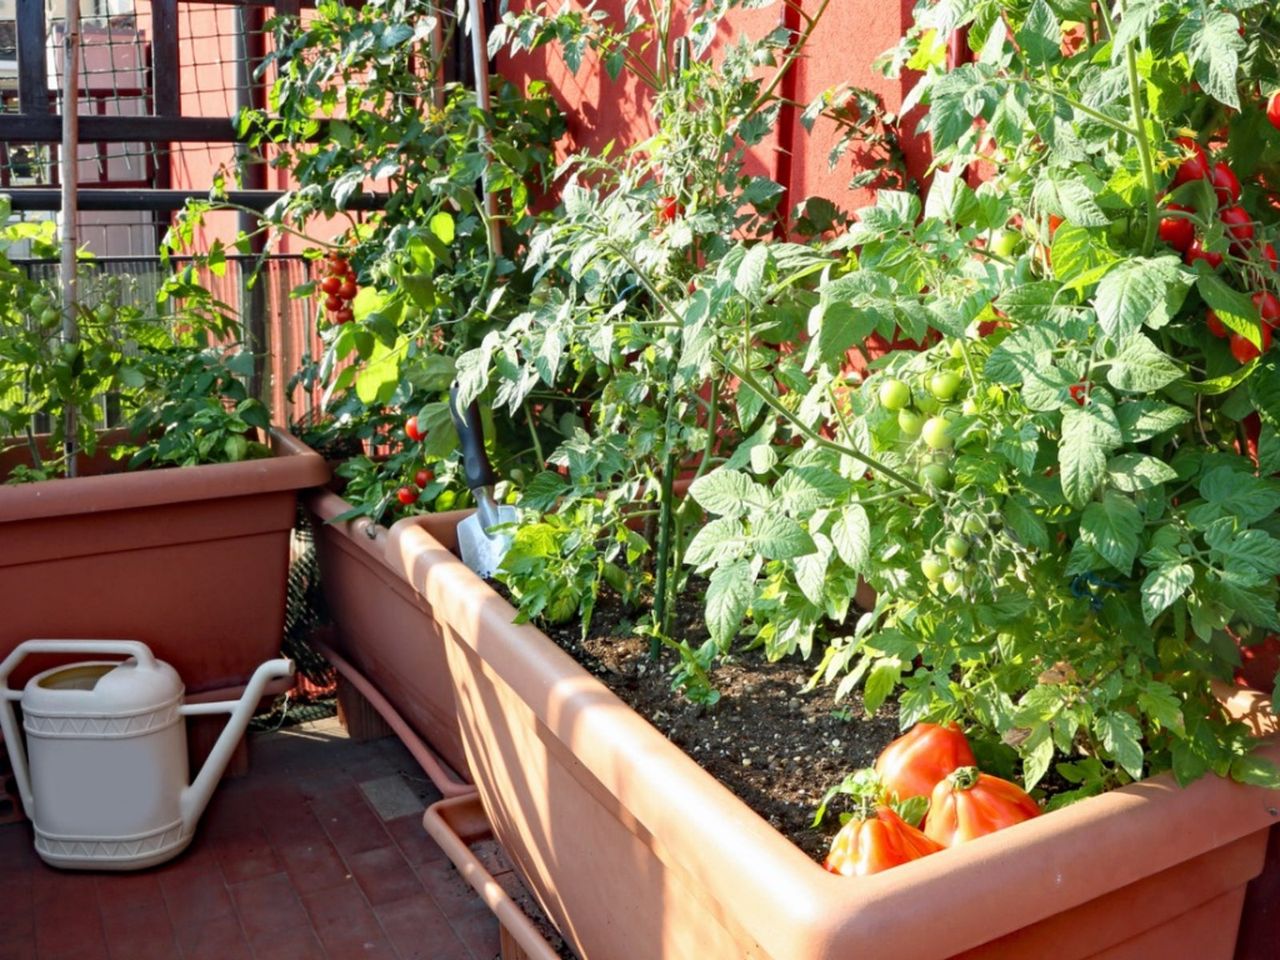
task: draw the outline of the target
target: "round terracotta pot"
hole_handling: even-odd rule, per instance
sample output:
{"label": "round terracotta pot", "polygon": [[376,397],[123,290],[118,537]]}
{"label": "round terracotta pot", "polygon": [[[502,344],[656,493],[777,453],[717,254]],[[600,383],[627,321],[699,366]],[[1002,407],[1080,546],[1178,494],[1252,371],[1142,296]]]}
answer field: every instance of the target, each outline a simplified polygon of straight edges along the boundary
{"label": "round terracotta pot", "polygon": [[[871,877],[848,879],[830,875],[791,844],[531,625],[513,625],[514,609],[454,556],[456,517],[438,516],[399,522],[391,529],[387,553],[430,606],[448,655],[469,766],[492,829],[547,913],[580,956],[592,960],[769,957],[788,960],[874,956],[882,960],[942,960],[950,957],[1139,960],[1161,957],[1230,960],[1246,884],[1261,868],[1268,827],[1280,817],[1280,795],[1210,777],[1181,790],[1166,776],[1127,787]],[[1235,704],[1269,732],[1275,725],[1255,694],[1243,691]],[[1280,760],[1280,744],[1271,744],[1265,754]]]}
{"label": "round terracotta pot", "polygon": [[[284,622],[290,535],[296,516],[296,491],[326,482],[329,473],[321,457],[287,434],[273,429],[270,438],[275,457],[234,463],[125,472],[103,460],[110,437],[101,442],[99,458],[81,464],[91,470],[95,463],[115,472],[0,487],[0,655],[31,638],[132,639],[147,643],[158,658],[174,666],[190,692],[244,685],[258,664],[279,654]],[[57,661],[33,656],[10,681],[16,686]],[[0,464],[1,477],[25,451],[10,451]]]}

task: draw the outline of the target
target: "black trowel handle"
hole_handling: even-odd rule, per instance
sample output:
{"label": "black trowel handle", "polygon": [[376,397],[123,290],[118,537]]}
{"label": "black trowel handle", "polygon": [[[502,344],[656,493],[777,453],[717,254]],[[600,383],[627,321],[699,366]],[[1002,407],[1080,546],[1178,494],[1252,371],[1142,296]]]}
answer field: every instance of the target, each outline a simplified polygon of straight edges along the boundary
{"label": "black trowel handle", "polygon": [[459,437],[459,443],[462,454],[464,473],[469,489],[473,491],[481,488],[494,486],[498,481],[485,449],[483,424],[478,401],[473,400],[464,413],[457,406],[458,387],[456,383],[451,387],[449,404],[451,416]]}

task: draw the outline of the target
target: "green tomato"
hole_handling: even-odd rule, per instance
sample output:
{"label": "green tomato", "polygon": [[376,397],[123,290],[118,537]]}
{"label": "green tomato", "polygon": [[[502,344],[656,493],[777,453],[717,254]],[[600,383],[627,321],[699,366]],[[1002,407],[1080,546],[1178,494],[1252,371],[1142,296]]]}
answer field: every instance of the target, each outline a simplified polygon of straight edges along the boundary
{"label": "green tomato", "polygon": [[50,307],[41,311],[39,315],[39,321],[42,326],[47,329],[53,328],[59,325],[62,319],[60,311],[54,308]]}
{"label": "green tomato", "polygon": [[991,250],[1000,257],[1008,258],[1014,255],[1021,243],[1022,235],[1016,231],[1007,229],[1002,231],[992,240]]}
{"label": "green tomato", "polygon": [[921,572],[929,582],[938,582],[946,573],[950,572],[950,566],[946,556],[930,553],[923,556],[920,562]]}
{"label": "green tomato", "polygon": [[949,402],[956,396],[964,382],[960,374],[953,371],[941,371],[932,375],[929,381],[929,390],[936,399],[943,402]]}
{"label": "green tomato", "polygon": [[977,402],[972,398],[966,398],[962,407],[962,413],[966,416],[976,416],[979,412],[979,408]]}
{"label": "green tomato", "polygon": [[986,532],[987,528],[987,523],[981,515],[973,513],[965,517],[962,524],[962,530],[966,535],[977,536]]}
{"label": "green tomato", "polygon": [[455,491],[446,489],[437,496],[434,502],[434,509],[438,512],[448,511],[454,507],[457,499],[457,495]]}
{"label": "green tomato", "polygon": [[960,593],[964,588],[964,582],[962,574],[956,570],[952,569],[946,571],[942,576],[941,580],[943,588],[948,594],[953,595]]}
{"label": "green tomato", "polygon": [[950,535],[946,538],[944,548],[947,555],[953,560],[963,560],[967,555],[969,551],[969,542],[960,536],[954,535]]}
{"label": "green tomato", "polygon": [[928,388],[927,378],[922,378],[920,385],[913,393],[915,407],[923,413],[928,414],[936,413],[940,409],[941,405],[938,400]]}
{"label": "green tomato", "polygon": [[106,303],[101,303],[95,309],[94,314],[97,321],[104,324],[112,321],[116,315],[116,309],[114,305]]}
{"label": "green tomato", "polygon": [[965,353],[963,342],[958,339],[951,341],[949,349],[950,356],[954,360],[960,360],[964,359]]}
{"label": "green tomato", "polygon": [[899,429],[904,436],[913,439],[920,436],[924,422],[923,416],[908,408],[899,411],[897,420]]}
{"label": "green tomato", "polygon": [[897,379],[888,379],[881,383],[878,394],[880,404],[886,409],[892,411],[901,411],[909,405],[911,398],[911,391],[907,384]]}
{"label": "green tomato", "polygon": [[927,463],[918,470],[917,479],[920,484],[928,489],[946,490],[950,488],[952,483],[952,476],[947,467],[939,463]]}
{"label": "green tomato", "polygon": [[921,437],[926,445],[932,450],[943,450],[950,449],[953,444],[953,439],[950,434],[952,424],[947,418],[940,416],[935,416],[928,419],[923,425],[921,431]]}

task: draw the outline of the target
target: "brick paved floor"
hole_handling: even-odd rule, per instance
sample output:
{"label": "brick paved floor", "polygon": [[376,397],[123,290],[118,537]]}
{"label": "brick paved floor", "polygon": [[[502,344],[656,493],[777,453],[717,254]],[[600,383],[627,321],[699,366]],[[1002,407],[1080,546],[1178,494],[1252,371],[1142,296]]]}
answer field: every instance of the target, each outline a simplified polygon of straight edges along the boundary
{"label": "brick paved floor", "polygon": [[[421,813],[438,795],[396,738],[353,744],[334,719],[253,737],[250,775],[221,783],[189,849],[173,862],[146,871],[124,874],[57,871],[44,865],[33,852],[29,824],[0,825],[0,960],[153,960],[240,960],[289,960],[366,958],[412,960],[491,960],[499,954],[498,923],[421,827]],[[478,850],[502,884],[518,899],[527,899],[494,844]]]}

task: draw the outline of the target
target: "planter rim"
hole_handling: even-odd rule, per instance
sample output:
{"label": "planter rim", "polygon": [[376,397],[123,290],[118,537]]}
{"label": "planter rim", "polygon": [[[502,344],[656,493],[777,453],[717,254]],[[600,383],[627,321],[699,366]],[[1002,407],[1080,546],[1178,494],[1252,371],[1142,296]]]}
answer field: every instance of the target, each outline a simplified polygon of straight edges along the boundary
{"label": "planter rim", "polygon": [[[1136,881],[1280,821],[1280,793],[1208,776],[1182,789],[1167,774],[1098,796],[952,849],[866,878],[841,878],[826,872],[531,624],[513,625],[516,610],[445,547],[465,512],[405,518],[391,528],[387,542],[388,559],[456,629],[451,632],[524,699],[540,721],[607,790],[621,797],[662,858],[675,863],[719,902],[737,901],[747,930],[772,956],[787,956],[799,930],[809,944],[833,950],[854,942],[883,944],[888,957],[928,960],[960,953]],[[1239,691],[1230,706],[1262,733],[1274,733],[1278,725],[1257,691]],[[927,923],[903,924],[922,902],[940,904],[946,930]],[[990,914],[966,906],[1002,902],[1002,927],[992,927]],[[1262,751],[1272,762],[1280,762],[1280,744],[1275,737]],[[779,909],[790,918],[785,930],[775,928]]]}
{"label": "planter rim", "polygon": [[0,523],[104,512],[298,489],[325,484],[330,472],[321,456],[284,430],[273,426],[268,433],[274,456],[255,460],[174,468],[149,469],[130,472],[50,480],[0,487]]}

